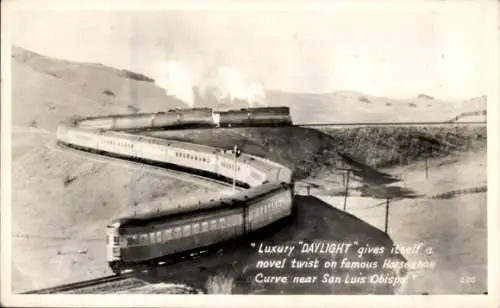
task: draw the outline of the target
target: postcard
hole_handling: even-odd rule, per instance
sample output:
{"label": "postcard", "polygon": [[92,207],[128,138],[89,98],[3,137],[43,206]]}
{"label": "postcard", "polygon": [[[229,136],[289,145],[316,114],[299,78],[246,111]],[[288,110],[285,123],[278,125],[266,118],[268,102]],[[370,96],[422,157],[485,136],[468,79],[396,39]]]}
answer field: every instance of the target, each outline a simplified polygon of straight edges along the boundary
{"label": "postcard", "polygon": [[443,305],[488,307],[498,305],[498,139],[498,19],[496,2],[450,2],[446,1],[298,3],[230,2],[200,3],[135,2],[35,3],[10,1],[3,7],[2,52],[2,304],[9,306],[229,306],[364,306],[364,302],[379,306]]}

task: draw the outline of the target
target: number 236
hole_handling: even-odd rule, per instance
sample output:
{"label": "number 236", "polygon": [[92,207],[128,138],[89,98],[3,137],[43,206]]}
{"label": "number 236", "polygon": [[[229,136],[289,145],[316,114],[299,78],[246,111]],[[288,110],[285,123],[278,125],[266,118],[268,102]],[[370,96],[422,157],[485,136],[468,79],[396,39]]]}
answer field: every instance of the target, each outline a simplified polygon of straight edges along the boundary
{"label": "number 236", "polygon": [[460,279],[460,283],[463,284],[472,284],[476,283],[476,280],[475,276],[461,276]]}

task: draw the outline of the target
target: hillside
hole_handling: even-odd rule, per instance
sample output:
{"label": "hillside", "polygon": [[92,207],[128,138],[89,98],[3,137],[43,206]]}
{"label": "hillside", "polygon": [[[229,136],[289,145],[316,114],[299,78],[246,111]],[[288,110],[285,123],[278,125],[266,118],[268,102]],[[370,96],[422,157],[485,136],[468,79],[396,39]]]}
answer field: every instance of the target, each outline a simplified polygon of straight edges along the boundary
{"label": "hillside", "polygon": [[[424,94],[408,99],[397,99],[385,97],[377,97],[354,91],[342,91],[322,94],[290,93],[279,91],[266,91],[266,103],[271,106],[287,106],[291,108],[293,118],[296,123],[326,123],[339,122],[343,123],[384,122],[407,122],[416,121],[420,122],[439,121],[447,121],[464,112],[486,110],[486,96],[456,102],[452,101],[442,101]],[[475,118],[473,121],[485,121],[485,116]]]}
{"label": "hillside", "polygon": [[19,48],[13,47],[12,52],[12,122],[14,126],[28,126],[52,130],[56,128],[59,122],[75,115],[87,116],[117,113],[149,112],[160,111],[170,108],[186,108],[187,104],[173,97],[167,96],[165,90],[157,86],[145,76],[96,64],[80,64],[47,57]]}

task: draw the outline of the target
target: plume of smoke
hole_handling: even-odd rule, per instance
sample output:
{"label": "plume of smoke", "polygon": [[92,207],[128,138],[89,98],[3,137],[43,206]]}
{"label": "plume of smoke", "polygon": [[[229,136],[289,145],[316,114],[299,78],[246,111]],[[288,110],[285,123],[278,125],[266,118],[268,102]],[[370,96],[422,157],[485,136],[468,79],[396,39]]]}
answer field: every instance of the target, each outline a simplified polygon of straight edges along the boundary
{"label": "plume of smoke", "polygon": [[194,106],[193,87],[193,78],[189,68],[181,61],[165,61],[155,68],[155,76],[156,84],[166,90],[168,95],[172,95],[186,102],[191,108]]}
{"label": "plume of smoke", "polygon": [[266,97],[263,85],[258,79],[252,78],[241,68],[236,66],[222,65],[208,65],[208,61],[190,61],[184,60],[180,61],[166,60],[155,68],[155,79],[157,84],[166,90],[169,95],[172,95],[184,101],[192,108],[195,104],[195,98],[201,99],[205,102],[212,102],[216,101],[233,103],[238,100],[247,102],[249,106],[264,105]]}
{"label": "plume of smoke", "polygon": [[240,69],[230,66],[221,66],[217,68],[216,80],[208,80],[209,85],[217,89],[219,94],[219,99],[228,98],[231,102],[237,99],[244,100],[251,106],[253,106],[258,103],[263,104],[265,101],[265,93],[261,83],[253,80]]}

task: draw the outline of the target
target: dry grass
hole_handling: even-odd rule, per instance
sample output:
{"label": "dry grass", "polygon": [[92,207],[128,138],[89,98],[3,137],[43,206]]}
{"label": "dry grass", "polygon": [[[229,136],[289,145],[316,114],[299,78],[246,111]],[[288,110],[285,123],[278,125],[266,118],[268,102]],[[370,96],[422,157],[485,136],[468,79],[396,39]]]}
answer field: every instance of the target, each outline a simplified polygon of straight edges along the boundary
{"label": "dry grass", "polygon": [[229,274],[225,273],[217,273],[216,275],[212,276],[209,277],[206,283],[206,289],[208,294],[230,294],[232,293],[233,285],[234,278]]}
{"label": "dry grass", "polygon": [[361,162],[376,168],[382,168],[400,165],[407,165],[413,162],[422,160],[426,157],[444,157],[454,152],[463,152],[485,147],[487,135],[486,127],[466,127],[462,126],[450,127],[377,127],[342,129],[321,129],[333,137],[338,152],[347,154]]}

